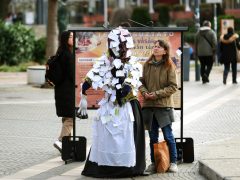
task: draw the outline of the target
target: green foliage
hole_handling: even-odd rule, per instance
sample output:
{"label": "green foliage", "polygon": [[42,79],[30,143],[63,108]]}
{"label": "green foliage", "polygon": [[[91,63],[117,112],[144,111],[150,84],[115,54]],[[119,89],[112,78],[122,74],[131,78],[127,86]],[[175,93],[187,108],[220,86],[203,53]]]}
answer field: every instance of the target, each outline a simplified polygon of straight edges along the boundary
{"label": "green foliage", "polygon": [[212,4],[205,3],[201,3],[200,6],[200,24],[204,23],[202,22],[206,20],[211,21],[213,20],[213,9]]}
{"label": "green foliage", "polygon": [[154,7],[155,11],[155,12],[159,13],[159,20],[160,24],[162,24],[164,26],[168,26],[168,25],[170,21],[169,10],[169,6],[165,4],[158,4]]}
{"label": "green foliage", "polygon": [[24,25],[20,24],[4,25],[3,22],[0,22],[1,31],[0,32],[0,60],[0,64],[12,65],[16,65],[20,63],[21,62],[26,62],[32,59],[34,48],[34,35],[32,29],[27,29]]}
{"label": "green foliage", "polygon": [[[133,20],[139,23],[146,25],[148,25],[148,24],[151,20],[150,16],[148,12],[148,8],[144,6],[140,7],[138,7],[134,8],[131,18]],[[135,27],[140,27],[142,26],[135,23],[133,24],[132,22],[132,26]]]}
{"label": "green foliage", "polygon": [[34,61],[40,63],[38,64],[42,64],[45,63],[46,57],[45,59],[46,49],[46,37],[42,37],[44,38],[41,38],[37,40],[34,41],[34,48],[33,59]]}
{"label": "green foliage", "polygon": [[183,33],[184,37],[184,42],[189,42],[187,43],[193,44],[194,42],[195,37],[196,33],[196,29],[194,20],[192,19],[180,19],[176,20],[176,25],[179,26],[188,27],[188,31]]}
{"label": "green foliage", "polygon": [[235,18],[235,29],[236,33],[240,34],[240,18]]}
{"label": "green foliage", "polygon": [[183,33],[184,37],[184,42],[187,42],[193,44],[195,40],[195,37],[196,33],[190,32],[185,32]]}
{"label": "green foliage", "polygon": [[29,61],[31,62],[26,62],[18,64],[19,65],[10,66],[5,64],[5,65],[0,66],[0,72],[26,72],[26,71],[29,65],[30,66],[37,65],[37,64],[38,63],[34,62]]}

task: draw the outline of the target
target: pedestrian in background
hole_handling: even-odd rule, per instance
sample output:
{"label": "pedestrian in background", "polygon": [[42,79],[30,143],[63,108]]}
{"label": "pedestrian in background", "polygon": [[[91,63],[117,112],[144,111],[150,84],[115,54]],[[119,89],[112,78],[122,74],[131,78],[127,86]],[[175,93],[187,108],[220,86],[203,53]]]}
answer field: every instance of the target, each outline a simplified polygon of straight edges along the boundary
{"label": "pedestrian in background", "polygon": [[201,66],[200,70],[203,84],[208,83],[209,83],[209,77],[215,58],[217,47],[217,41],[216,34],[211,28],[211,22],[209,21],[205,21],[204,20],[203,25],[197,33],[195,40],[196,56],[199,58]]}
{"label": "pedestrian in background", "polygon": [[61,153],[62,149],[62,137],[65,136],[70,136],[73,126],[73,118],[75,115],[75,96],[74,91],[75,93],[74,78],[74,64],[73,47],[73,33],[69,31],[64,31],[60,36],[60,46],[59,46],[56,54],[59,55],[58,61],[59,59],[61,67],[61,68],[63,75],[61,82],[54,87],[55,97],[56,112],[58,117],[62,117],[62,127],[61,132],[58,138],[59,139],[54,142],[54,147],[58,149]]}
{"label": "pedestrian in background", "polygon": [[142,85],[139,89],[141,93],[144,98],[142,108],[143,117],[145,124],[145,126],[149,133],[150,141],[150,151],[151,163],[148,167],[146,171],[152,173],[156,173],[154,154],[154,143],[158,143],[159,135],[159,127],[162,130],[164,138],[168,144],[170,155],[170,165],[169,172],[178,172],[177,161],[177,153],[175,140],[174,136],[172,132],[172,122],[174,121],[173,106],[174,108],[173,95],[177,90],[177,80],[176,67],[174,63],[170,58],[170,52],[168,43],[162,40],[159,40],[155,42],[153,49],[153,53],[143,66]]}
{"label": "pedestrian in background", "polygon": [[224,65],[223,78],[223,84],[226,84],[227,82],[227,77],[230,69],[230,65],[231,65],[232,73],[232,82],[233,84],[237,84],[237,52],[240,48],[239,39],[239,35],[236,33],[235,33],[233,28],[232,27],[228,27],[227,29],[227,33],[223,35],[220,36],[220,45],[221,63],[225,64]]}

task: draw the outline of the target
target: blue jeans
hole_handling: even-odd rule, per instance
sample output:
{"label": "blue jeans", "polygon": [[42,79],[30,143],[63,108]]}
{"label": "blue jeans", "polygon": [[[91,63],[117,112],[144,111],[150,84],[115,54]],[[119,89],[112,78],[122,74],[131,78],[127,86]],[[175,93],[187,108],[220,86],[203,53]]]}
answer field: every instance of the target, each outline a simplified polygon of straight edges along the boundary
{"label": "blue jeans", "polygon": [[[177,159],[177,152],[175,139],[172,132],[171,124],[170,124],[166,126],[162,128],[161,128],[163,133],[164,139],[167,143],[169,148],[170,158],[170,162],[172,163],[176,163]],[[150,150],[151,162],[153,163],[155,162],[154,157],[154,149],[153,145],[154,143],[158,143],[159,133],[159,126],[156,119],[155,120],[155,116],[152,123],[152,126],[150,132],[149,130],[150,144]]]}

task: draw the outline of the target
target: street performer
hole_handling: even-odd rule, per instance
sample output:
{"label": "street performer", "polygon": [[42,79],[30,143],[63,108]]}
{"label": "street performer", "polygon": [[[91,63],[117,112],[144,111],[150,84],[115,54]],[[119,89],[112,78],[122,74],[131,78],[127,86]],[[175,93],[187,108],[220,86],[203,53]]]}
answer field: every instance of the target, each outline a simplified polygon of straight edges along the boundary
{"label": "street performer", "polygon": [[112,30],[108,35],[108,52],[99,58],[99,60],[94,64],[92,69],[87,74],[85,80],[82,86],[81,95],[81,99],[78,112],[80,117],[87,118],[87,95],[86,91],[91,87],[96,90],[101,89],[106,93],[98,104],[99,108],[93,123],[93,141],[82,175],[97,178],[116,178],[131,177],[140,175],[144,175],[145,165],[145,136],[140,104],[137,99],[138,88],[141,86],[140,77],[142,74],[142,65],[139,63],[137,58],[131,55],[131,50],[134,46],[133,38],[127,29],[120,27]]}

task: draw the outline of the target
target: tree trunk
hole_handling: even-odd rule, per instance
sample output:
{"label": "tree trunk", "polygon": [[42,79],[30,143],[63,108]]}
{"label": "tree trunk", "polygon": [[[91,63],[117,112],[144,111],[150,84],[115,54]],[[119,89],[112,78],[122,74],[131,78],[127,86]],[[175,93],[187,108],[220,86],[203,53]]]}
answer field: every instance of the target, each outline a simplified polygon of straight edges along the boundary
{"label": "tree trunk", "polygon": [[8,11],[8,6],[10,2],[10,0],[1,0],[0,3],[0,19],[4,20],[7,15]]}
{"label": "tree trunk", "polygon": [[47,32],[47,41],[46,52],[46,56],[47,58],[55,54],[58,46],[58,35],[57,20],[57,16],[58,0],[48,0],[48,15]]}

